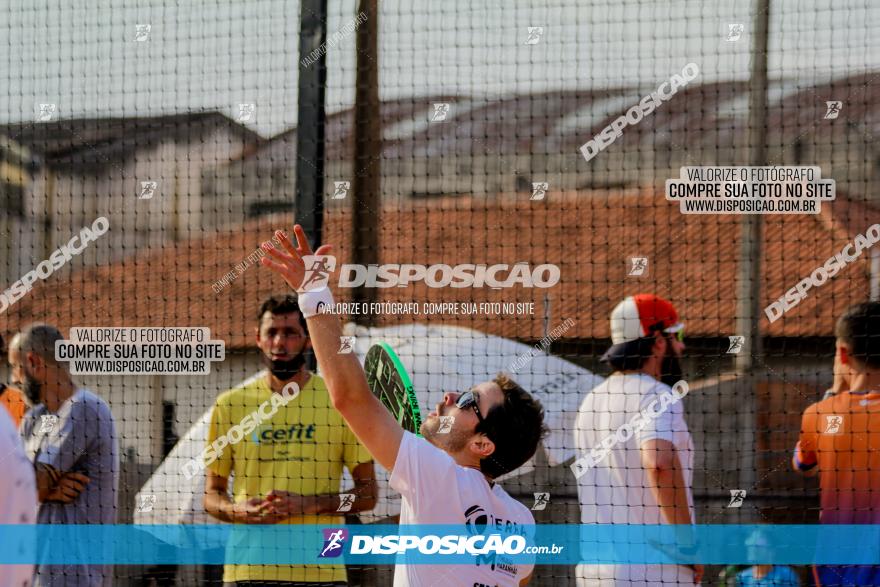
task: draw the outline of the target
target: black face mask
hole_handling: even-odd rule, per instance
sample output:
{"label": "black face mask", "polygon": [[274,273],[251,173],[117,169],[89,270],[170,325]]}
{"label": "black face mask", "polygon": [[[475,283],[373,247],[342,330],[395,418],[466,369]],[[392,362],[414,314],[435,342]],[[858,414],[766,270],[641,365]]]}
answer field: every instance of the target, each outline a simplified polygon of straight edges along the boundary
{"label": "black face mask", "polygon": [[661,362],[661,382],[671,387],[676,383],[683,379],[683,372],[680,360],[673,352],[670,348]]}
{"label": "black face mask", "polygon": [[22,387],[22,392],[33,407],[41,403],[42,403],[41,394],[41,383],[30,375],[26,373]]}
{"label": "black face mask", "polygon": [[282,381],[287,381],[295,376],[300,370],[305,363],[305,352],[302,352],[290,360],[272,360],[269,356],[262,354],[263,363],[267,366],[270,372],[277,378]]}

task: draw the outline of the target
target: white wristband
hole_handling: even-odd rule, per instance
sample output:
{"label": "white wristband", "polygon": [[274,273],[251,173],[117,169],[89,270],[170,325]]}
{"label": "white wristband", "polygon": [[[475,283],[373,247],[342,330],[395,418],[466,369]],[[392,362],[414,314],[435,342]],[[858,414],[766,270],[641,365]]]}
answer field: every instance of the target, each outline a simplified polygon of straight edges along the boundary
{"label": "white wristband", "polygon": [[334,304],[331,291],[328,286],[320,289],[308,291],[299,294],[298,299],[298,304],[302,313],[305,318],[309,318],[320,314],[333,313]]}

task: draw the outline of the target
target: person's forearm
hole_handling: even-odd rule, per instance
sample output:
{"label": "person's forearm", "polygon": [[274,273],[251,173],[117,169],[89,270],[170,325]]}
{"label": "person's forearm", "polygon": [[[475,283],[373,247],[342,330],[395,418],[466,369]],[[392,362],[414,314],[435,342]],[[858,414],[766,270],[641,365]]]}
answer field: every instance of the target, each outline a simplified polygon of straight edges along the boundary
{"label": "person's forearm", "polygon": [[47,465],[38,462],[35,466],[35,473],[38,497],[39,502],[44,502],[57,484],[58,480],[57,472]]}
{"label": "person's forearm", "polygon": [[332,314],[320,314],[307,319],[309,334],[321,373],[334,405],[338,409],[345,405],[356,404],[359,398],[364,398],[370,394],[364,371],[355,353],[339,353],[342,331],[339,318]]}
{"label": "person's forearm", "polygon": [[651,468],[647,471],[652,491],[661,510],[662,515],[668,524],[688,524],[692,523],[683,472],[678,462],[678,458],[674,457],[669,467]]}
{"label": "person's forearm", "polygon": [[227,493],[209,492],[205,496],[204,503],[205,509],[208,514],[215,518],[225,522],[233,522],[233,504]]}

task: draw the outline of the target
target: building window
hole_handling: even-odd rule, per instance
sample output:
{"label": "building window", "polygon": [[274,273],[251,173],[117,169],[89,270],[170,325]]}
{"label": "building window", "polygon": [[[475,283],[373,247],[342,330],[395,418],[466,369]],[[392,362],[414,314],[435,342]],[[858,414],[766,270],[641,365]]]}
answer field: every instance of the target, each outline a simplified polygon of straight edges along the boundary
{"label": "building window", "polygon": [[3,182],[0,182],[0,210],[3,210],[9,217],[24,218],[24,191],[22,186],[15,185]]}

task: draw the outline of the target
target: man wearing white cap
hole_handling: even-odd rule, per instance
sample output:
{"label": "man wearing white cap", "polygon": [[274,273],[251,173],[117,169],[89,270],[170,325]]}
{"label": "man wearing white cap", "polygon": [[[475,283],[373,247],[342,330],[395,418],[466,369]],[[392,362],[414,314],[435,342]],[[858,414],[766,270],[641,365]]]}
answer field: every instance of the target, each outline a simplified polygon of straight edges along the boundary
{"label": "man wearing white cap", "polygon": [[[611,313],[612,346],[601,359],[613,368],[613,374],[588,394],[581,404],[575,426],[575,442],[580,456],[572,467],[577,479],[582,524],[693,524],[695,520],[691,487],[693,474],[693,443],[686,424],[681,399],[687,392],[687,384],[681,380],[681,356],[683,349],[683,326],[675,309],[670,302],[652,294],[640,294],[625,298]],[[701,565],[647,564],[619,565],[581,565],[577,569],[579,587],[606,585],[667,587],[699,584],[703,569]]]}

